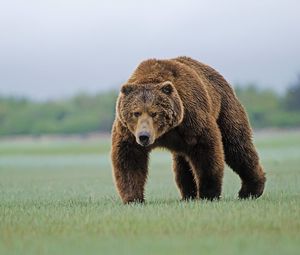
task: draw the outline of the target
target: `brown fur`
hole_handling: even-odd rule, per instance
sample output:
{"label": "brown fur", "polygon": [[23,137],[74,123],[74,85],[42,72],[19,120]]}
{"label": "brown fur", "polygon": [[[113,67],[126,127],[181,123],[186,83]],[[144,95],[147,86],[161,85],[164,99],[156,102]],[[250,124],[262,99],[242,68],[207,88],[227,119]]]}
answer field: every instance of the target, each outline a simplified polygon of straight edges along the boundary
{"label": "brown fur", "polygon": [[[220,198],[221,192],[224,165],[225,161],[241,178],[242,186],[239,194],[239,198],[258,197],[264,192],[265,175],[252,141],[252,133],[246,113],[236,97],[233,90],[223,77],[211,67],[187,57],[179,57],[171,60],[160,60],[152,59],[142,62],[123,86],[118,99],[116,110],[117,114],[112,131],[112,161],[116,187],[124,203],[136,201],[140,202],[144,201],[144,187],[147,177],[149,152],[156,147],[163,147],[169,149],[173,155],[173,166],[175,177],[182,199],[189,199],[200,198],[212,200]],[[142,140],[144,133],[147,137],[145,145]]]}

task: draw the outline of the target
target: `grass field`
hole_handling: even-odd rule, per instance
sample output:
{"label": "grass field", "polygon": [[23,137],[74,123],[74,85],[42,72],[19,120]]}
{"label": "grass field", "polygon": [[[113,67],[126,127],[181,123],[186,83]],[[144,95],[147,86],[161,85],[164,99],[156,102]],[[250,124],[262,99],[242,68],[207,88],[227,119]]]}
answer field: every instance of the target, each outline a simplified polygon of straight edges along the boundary
{"label": "grass field", "polygon": [[143,205],[122,205],[114,189],[109,158],[109,139],[104,137],[85,139],[26,139],[20,140],[12,139],[0,140],[0,254],[173,254],[300,254],[300,131],[258,132],[255,139],[268,179],[265,194],[258,200],[239,201],[236,197],[240,184],[239,179],[230,169],[226,169],[222,199],[217,202],[198,201],[194,202],[181,202],[172,176],[170,155],[166,152],[160,151],[154,152],[151,158],[150,173],[146,190],[147,203]]}

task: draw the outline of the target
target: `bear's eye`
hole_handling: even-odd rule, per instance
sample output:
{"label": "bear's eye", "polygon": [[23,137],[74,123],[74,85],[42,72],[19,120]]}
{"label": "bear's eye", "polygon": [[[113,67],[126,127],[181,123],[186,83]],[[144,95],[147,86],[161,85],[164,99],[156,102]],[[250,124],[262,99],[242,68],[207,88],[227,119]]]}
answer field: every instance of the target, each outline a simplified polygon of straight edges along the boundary
{"label": "bear's eye", "polygon": [[136,117],[139,117],[141,114],[141,112],[135,112],[132,114]]}
{"label": "bear's eye", "polygon": [[167,85],[163,86],[161,90],[162,90],[162,92],[168,95],[170,95],[172,93],[173,89],[171,84],[165,84]]}
{"label": "bear's eye", "polygon": [[150,116],[153,118],[157,116],[157,113],[156,112],[152,112],[151,114],[150,112]]}

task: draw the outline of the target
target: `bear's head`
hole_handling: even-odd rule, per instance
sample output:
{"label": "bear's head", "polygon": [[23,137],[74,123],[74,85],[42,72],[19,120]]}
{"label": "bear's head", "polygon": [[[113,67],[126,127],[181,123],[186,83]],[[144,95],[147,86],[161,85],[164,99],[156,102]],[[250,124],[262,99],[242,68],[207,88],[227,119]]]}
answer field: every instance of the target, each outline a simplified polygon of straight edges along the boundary
{"label": "bear's head", "polygon": [[177,126],[182,122],[184,111],[183,105],[179,95],[175,87],[171,81],[163,81],[161,82],[147,83],[143,84],[131,83],[129,82],[123,85],[120,92],[117,104],[117,115],[122,124],[128,128],[135,137],[137,143],[143,146],[147,146],[153,144],[155,140],[170,130]]}

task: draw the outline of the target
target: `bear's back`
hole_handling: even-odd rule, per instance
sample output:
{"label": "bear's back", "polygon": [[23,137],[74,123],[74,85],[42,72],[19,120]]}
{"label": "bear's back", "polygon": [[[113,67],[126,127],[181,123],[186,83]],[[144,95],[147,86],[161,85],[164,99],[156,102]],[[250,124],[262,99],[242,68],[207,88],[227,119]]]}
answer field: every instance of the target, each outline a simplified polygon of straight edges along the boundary
{"label": "bear's back", "polygon": [[181,56],[174,59],[173,60],[177,62],[179,62],[191,68],[198,74],[200,78],[208,80],[207,81],[208,85],[215,89],[222,97],[225,93],[228,97],[228,94],[232,94],[233,92],[232,88],[231,87],[221,74],[218,72],[213,68],[205,64],[191,58],[185,56]]}

